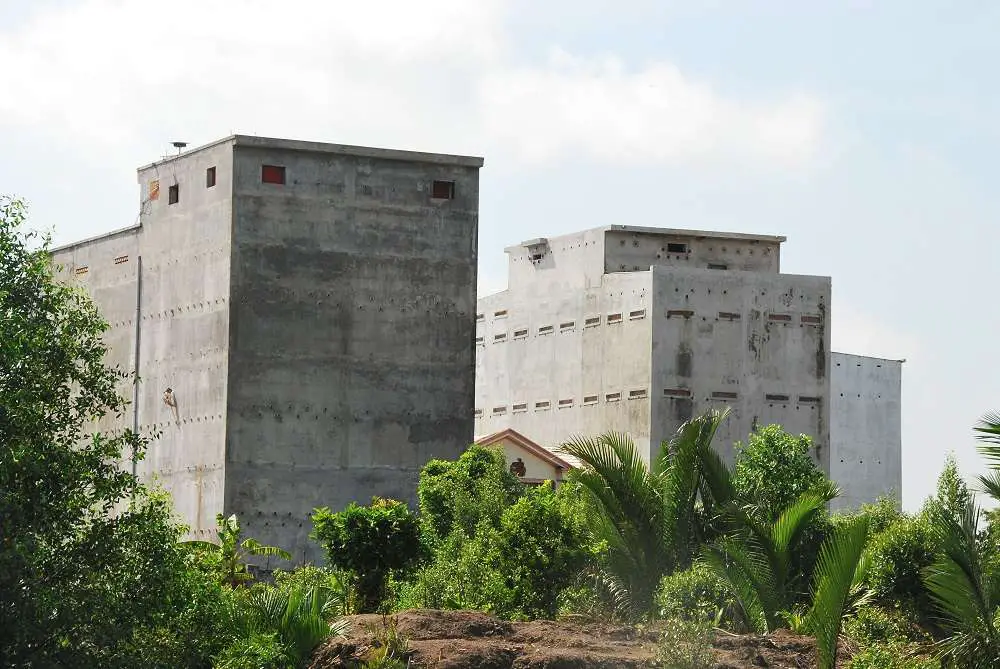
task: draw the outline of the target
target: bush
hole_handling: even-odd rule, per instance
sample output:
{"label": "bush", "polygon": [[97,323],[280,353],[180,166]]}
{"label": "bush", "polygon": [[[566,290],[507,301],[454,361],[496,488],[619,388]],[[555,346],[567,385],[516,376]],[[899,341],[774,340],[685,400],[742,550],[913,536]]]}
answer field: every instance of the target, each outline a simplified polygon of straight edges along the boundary
{"label": "bush", "polygon": [[316,509],[312,517],[314,528],[312,536],[324,547],[330,565],[350,572],[357,594],[360,612],[375,612],[383,602],[389,577],[394,573],[404,572],[417,564],[423,553],[418,520],[402,502],[375,497],[368,508],[352,503],[340,513],[332,513],[329,508]]}
{"label": "bush", "polygon": [[859,644],[865,646],[876,643],[895,642],[904,642],[926,640],[927,636],[916,624],[913,620],[898,609],[891,609],[875,606],[867,606],[861,608],[852,616],[846,619],[844,625],[844,633]]}
{"label": "bush", "polygon": [[331,602],[330,607],[333,615],[338,616],[349,615],[352,611],[353,599],[349,582],[350,575],[341,571],[309,565],[305,565],[290,571],[277,569],[273,572],[274,584],[277,589],[287,593],[297,588],[305,590],[321,588],[329,592]]}
{"label": "bush", "polygon": [[880,642],[864,646],[846,665],[846,669],[940,669],[941,665],[939,661],[931,657],[919,654],[919,646],[902,642]]}
{"label": "bush", "polygon": [[922,571],[934,562],[936,547],[931,526],[924,516],[903,516],[873,537],[868,548],[871,564],[867,577],[867,583],[877,601],[889,606],[898,604],[907,607],[914,607],[919,610],[930,611],[931,607],[922,578]]}
{"label": "bush", "polygon": [[689,569],[666,576],[662,579],[656,594],[656,603],[661,618],[671,618],[689,621],[708,621],[718,625],[726,623],[731,627],[735,620],[736,602],[724,583],[704,565],[697,563]]}
{"label": "bush", "polygon": [[711,625],[704,621],[696,621],[672,619],[666,622],[662,636],[659,642],[657,656],[658,666],[668,669],[710,669],[715,666],[713,644],[714,635]]}

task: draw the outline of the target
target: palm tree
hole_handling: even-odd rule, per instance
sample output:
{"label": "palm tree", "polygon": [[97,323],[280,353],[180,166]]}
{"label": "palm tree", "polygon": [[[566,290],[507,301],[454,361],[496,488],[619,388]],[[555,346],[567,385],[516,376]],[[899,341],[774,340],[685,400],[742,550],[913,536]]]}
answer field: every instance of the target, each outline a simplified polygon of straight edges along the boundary
{"label": "palm tree", "polygon": [[1000,611],[1000,576],[985,569],[977,537],[982,512],[971,499],[959,517],[939,511],[935,512],[931,519],[941,551],[937,560],[925,572],[924,581],[941,615],[941,624],[951,634],[937,643],[939,657],[951,660],[955,665],[974,669],[1000,666],[1000,630],[997,626],[997,617]]}
{"label": "palm tree", "polygon": [[589,524],[607,547],[607,558],[598,573],[601,582],[611,593],[620,612],[628,616],[643,615],[651,610],[655,591],[662,576],[689,564],[695,536],[695,508],[699,497],[718,492],[728,502],[728,479],[723,480],[726,469],[712,447],[712,440],[719,425],[728,414],[728,410],[708,412],[683,424],[672,441],[663,445],[649,467],[641,457],[633,441],[623,433],[609,432],[594,438],[576,438],[562,445],[561,450],[585,463],[584,467],[573,471],[570,476],[589,493]]}
{"label": "palm tree", "polygon": [[976,438],[981,442],[976,449],[986,461],[991,471],[978,477],[983,490],[994,499],[1000,501],[1000,412],[989,412],[982,417],[974,429],[977,433]]}
{"label": "palm tree", "polygon": [[283,664],[289,667],[300,667],[318,645],[332,635],[343,635],[350,625],[345,619],[329,623],[339,605],[337,594],[324,587],[305,588],[298,586],[286,591],[270,586],[256,586],[248,591],[245,598],[234,597],[227,600],[227,615],[229,627],[236,637],[224,654],[227,660],[216,664],[222,669],[246,666],[247,656],[251,656],[255,641],[273,635],[283,651]]}
{"label": "palm tree", "polygon": [[850,607],[853,593],[857,599],[868,563],[863,557],[868,536],[869,518],[864,515],[859,515],[837,527],[831,535],[823,542],[814,571],[814,584],[812,592],[812,605],[804,624],[816,637],[821,669],[833,669],[836,665],[837,644],[845,611]]}
{"label": "palm tree", "polygon": [[292,556],[281,548],[265,545],[252,538],[242,539],[242,531],[236,514],[225,517],[220,513],[217,518],[219,545],[209,541],[191,540],[182,543],[197,549],[206,551],[215,556],[221,581],[234,588],[253,579],[249,572],[246,561],[247,556],[266,556],[290,560]]}
{"label": "palm tree", "polygon": [[728,585],[736,598],[747,626],[760,634],[774,631],[782,622],[781,613],[791,609],[797,594],[794,590],[792,568],[794,554],[802,537],[812,520],[838,493],[836,487],[831,484],[821,489],[804,493],[771,523],[764,522],[750,514],[747,509],[733,504],[729,508],[729,514],[739,529],[716,542],[703,548],[702,559],[709,568]]}

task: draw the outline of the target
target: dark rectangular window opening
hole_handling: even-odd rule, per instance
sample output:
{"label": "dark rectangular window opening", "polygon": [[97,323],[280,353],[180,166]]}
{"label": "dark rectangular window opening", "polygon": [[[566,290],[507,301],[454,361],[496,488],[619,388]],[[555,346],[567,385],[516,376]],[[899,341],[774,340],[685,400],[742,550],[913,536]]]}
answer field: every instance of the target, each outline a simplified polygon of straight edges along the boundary
{"label": "dark rectangular window opening", "polygon": [[175,184],[168,187],[168,204],[170,205],[178,203],[179,199],[179,185]]}
{"label": "dark rectangular window opening", "polygon": [[667,253],[688,253],[688,245],[685,243],[667,243]]}
{"label": "dark rectangular window opening", "polygon": [[669,397],[691,397],[691,392],[689,389],[681,388],[667,388],[663,390],[664,396]]}
{"label": "dark rectangular window opening", "polygon": [[772,402],[785,402],[789,401],[789,396],[785,394],[766,394],[765,397],[767,401]]}
{"label": "dark rectangular window opening", "polygon": [[728,265],[720,263],[708,263],[708,269],[719,270],[728,270]]}
{"label": "dark rectangular window opening", "polygon": [[450,181],[436,180],[432,182],[432,190],[431,197],[434,199],[445,199],[449,200],[454,199],[455,193],[455,181]]}
{"label": "dark rectangular window opening", "polygon": [[262,165],[261,172],[261,182],[265,183],[283,185],[286,183],[286,170],[284,166],[268,165]]}
{"label": "dark rectangular window opening", "polygon": [[792,319],[789,314],[770,313],[768,317],[769,321],[786,322],[790,322]]}
{"label": "dark rectangular window opening", "polygon": [[679,309],[673,310],[667,310],[667,318],[677,317],[690,318],[692,317],[694,313],[693,310]]}
{"label": "dark rectangular window opening", "polygon": [[213,188],[216,184],[216,168],[217,167],[213,166],[206,169],[206,188]]}
{"label": "dark rectangular window opening", "polygon": [[729,399],[734,400],[738,397],[736,392],[726,391],[713,391],[711,395],[711,399],[720,399],[724,400]]}

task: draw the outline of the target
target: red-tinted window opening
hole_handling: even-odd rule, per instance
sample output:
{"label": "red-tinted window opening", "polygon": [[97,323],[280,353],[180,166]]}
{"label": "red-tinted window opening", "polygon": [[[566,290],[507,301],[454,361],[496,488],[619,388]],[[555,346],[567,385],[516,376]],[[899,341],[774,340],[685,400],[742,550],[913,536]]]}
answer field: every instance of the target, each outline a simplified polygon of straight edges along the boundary
{"label": "red-tinted window opening", "polygon": [[261,176],[262,183],[278,184],[282,185],[286,183],[285,170],[285,166],[266,165],[262,165]]}
{"label": "red-tinted window opening", "polygon": [[443,181],[435,180],[432,184],[432,199],[454,199],[455,187],[455,182],[451,181]]}

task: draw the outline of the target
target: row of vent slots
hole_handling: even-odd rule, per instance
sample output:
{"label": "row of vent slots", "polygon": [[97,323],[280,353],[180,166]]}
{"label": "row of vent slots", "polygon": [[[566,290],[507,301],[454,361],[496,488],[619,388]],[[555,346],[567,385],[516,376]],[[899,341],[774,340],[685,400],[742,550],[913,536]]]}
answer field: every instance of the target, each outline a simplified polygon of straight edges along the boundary
{"label": "row of vent slots", "polygon": [[[681,398],[691,398],[691,389],[679,388],[668,388],[663,390],[664,397]],[[730,391],[716,391],[711,394],[711,399],[733,400],[738,399],[738,394]],[[765,394],[766,401],[773,402],[790,402],[790,396],[785,394]],[[801,395],[797,397],[799,403],[808,404],[818,404],[822,402],[822,398],[818,396],[805,396]],[[645,399],[648,394],[646,389],[629,390],[628,399]],[[605,393],[605,403],[612,403],[620,401],[622,397],[622,392]],[[584,395],[583,402],[584,406],[596,405],[599,401],[599,395]],[[557,408],[568,408],[574,406],[574,398],[564,398],[557,401]],[[543,411],[551,408],[551,402],[547,400],[535,402],[534,407],[535,411]],[[516,413],[527,411],[528,403],[524,402],[512,404],[511,410]],[[492,415],[504,415],[507,411],[507,406],[492,407]],[[483,410],[478,408],[474,410],[476,416],[483,416]]]}
{"label": "row of vent slots", "polygon": [[[114,264],[117,265],[123,264],[129,262],[129,255],[123,255],[114,258]],[[77,275],[81,275],[89,273],[89,266],[85,265],[83,266],[79,266],[74,269],[74,273]]]}

